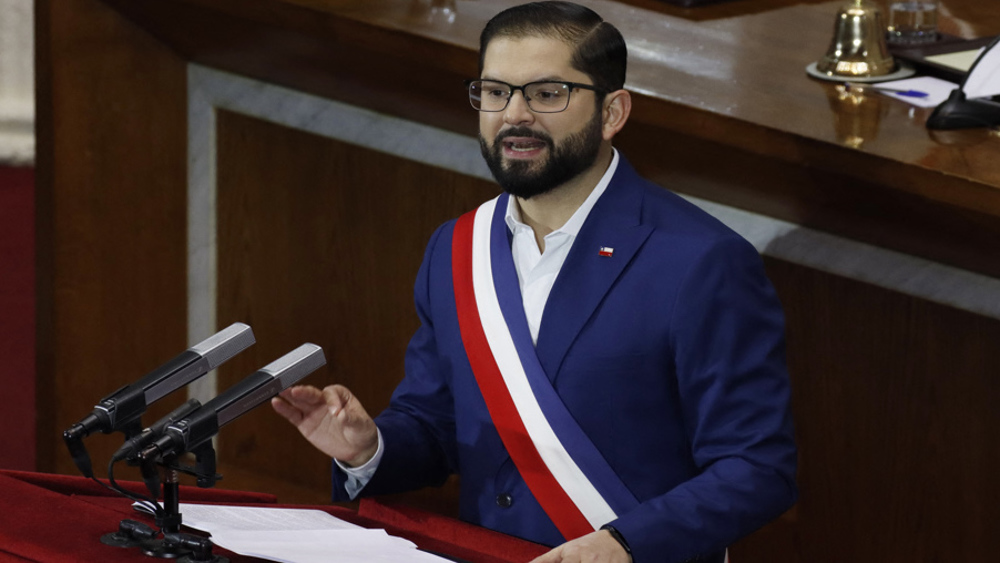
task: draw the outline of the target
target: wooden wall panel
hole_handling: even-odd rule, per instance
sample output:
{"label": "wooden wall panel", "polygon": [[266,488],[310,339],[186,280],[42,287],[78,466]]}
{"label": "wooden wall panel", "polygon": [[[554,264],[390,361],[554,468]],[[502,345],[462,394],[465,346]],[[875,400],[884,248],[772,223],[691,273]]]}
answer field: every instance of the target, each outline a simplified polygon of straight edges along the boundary
{"label": "wooden wall panel", "polygon": [[1000,341],[1000,321],[953,309],[781,261],[767,259],[768,272],[780,294],[788,321],[789,358],[800,463],[801,500],[793,512],[736,546],[733,559],[740,562],[805,561],[813,563],[852,561],[989,561],[994,550],[991,539],[1000,529],[1000,485],[994,477],[1000,458],[1000,450],[994,447],[996,427],[1000,426],[998,360],[995,343]]}
{"label": "wooden wall panel", "polygon": [[[186,201],[186,83],[184,62],[117,13],[97,0],[38,0],[36,17],[38,56],[37,189],[38,367],[37,382],[38,430],[38,466],[40,470],[76,473],[60,436],[63,430],[89,412],[104,395],[138,378],[186,348],[186,256],[185,233]],[[99,475],[121,438],[98,435],[86,440]],[[151,418],[168,406],[158,405]]]}
{"label": "wooden wall panel", "polygon": [[[252,325],[259,342],[220,371],[220,390],[303,342],[310,341],[324,347],[329,365],[305,381],[318,386],[341,382],[353,391],[373,416],[387,406],[390,393],[403,375],[403,352],[418,323],[413,303],[413,283],[428,239],[436,227],[498,193],[494,184],[225,111],[218,119],[218,319],[221,327],[238,320]],[[219,459],[279,480],[289,480],[329,493],[329,461],[307,444],[294,428],[268,408],[247,415],[219,434]]]}

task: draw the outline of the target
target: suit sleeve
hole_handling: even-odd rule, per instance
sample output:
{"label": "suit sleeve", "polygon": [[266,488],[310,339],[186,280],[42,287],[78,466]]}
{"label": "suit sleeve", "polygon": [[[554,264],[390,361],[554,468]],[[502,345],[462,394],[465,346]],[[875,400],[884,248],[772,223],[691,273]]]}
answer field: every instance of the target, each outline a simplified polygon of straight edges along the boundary
{"label": "suit sleeve", "polygon": [[[405,377],[393,394],[389,407],[374,419],[383,438],[384,454],[374,475],[361,491],[360,496],[397,493],[442,484],[457,466],[453,401],[437,349],[431,312],[431,271],[450,271],[451,222],[439,228],[430,240],[415,283],[415,300],[420,326],[408,345],[405,360]],[[334,500],[350,500],[343,486],[348,476],[334,464],[333,473]]]}
{"label": "suit sleeve", "polygon": [[798,498],[795,482],[796,456],[790,408],[790,387],[785,365],[784,324],[782,309],[753,246],[734,235],[714,242],[695,260],[682,279],[672,311],[669,345],[673,351],[682,415],[697,475],[662,495],[640,503],[639,507],[612,522],[632,547],[635,563],[657,561],[682,562],[704,554],[715,553],[782,514]]}

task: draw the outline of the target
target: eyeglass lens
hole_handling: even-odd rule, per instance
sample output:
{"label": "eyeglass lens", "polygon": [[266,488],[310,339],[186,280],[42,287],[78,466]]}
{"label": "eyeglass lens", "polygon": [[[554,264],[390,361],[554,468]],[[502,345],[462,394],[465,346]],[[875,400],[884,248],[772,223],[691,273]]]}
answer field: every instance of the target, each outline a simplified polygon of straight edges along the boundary
{"label": "eyeglass lens", "polygon": [[522,87],[513,87],[505,83],[492,81],[472,81],[469,86],[470,100],[474,108],[480,111],[492,112],[503,111],[507,106],[512,96],[514,89],[521,89],[529,108],[533,111],[541,113],[561,112],[568,107],[570,89],[567,84],[556,82],[539,82],[527,84]]}

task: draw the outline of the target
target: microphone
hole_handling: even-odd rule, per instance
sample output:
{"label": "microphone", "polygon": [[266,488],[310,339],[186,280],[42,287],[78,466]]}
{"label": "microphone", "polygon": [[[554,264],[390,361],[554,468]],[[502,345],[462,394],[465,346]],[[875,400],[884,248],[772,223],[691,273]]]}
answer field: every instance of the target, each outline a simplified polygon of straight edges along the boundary
{"label": "microphone", "polygon": [[122,387],[101,400],[91,413],[65,431],[63,437],[77,466],[85,476],[92,476],[89,456],[80,441],[96,431],[107,433],[125,429],[130,438],[132,426],[138,427],[139,419],[149,405],[175,390],[204,375],[256,342],[251,328],[242,322],[234,324],[192,347],[133,383]]}
{"label": "microphone", "polygon": [[190,399],[173,411],[137,435],[127,440],[115,453],[112,457],[112,463],[128,458],[133,458],[142,450],[162,435],[167,426],[188,416],[203,406],[197,399]]}
{"label": "microphone", "polygon": [[191,414],[176,422],[167,425],[162,435],[140,453],[139,457],[144,461],[170,456],[175,456],[190,451],[214,437],[220,428],[296,383],[326,363],[322,348],[314,344],[306,343],[245,378],[219,395]]}

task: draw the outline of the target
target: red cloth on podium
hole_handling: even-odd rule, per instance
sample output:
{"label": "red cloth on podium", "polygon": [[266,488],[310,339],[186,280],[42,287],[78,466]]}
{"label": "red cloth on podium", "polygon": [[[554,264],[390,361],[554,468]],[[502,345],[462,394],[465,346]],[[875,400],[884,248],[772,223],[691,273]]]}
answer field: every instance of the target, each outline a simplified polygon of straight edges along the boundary
{"label": "red cloth on podium", "polygon": [[[21,471],[0,471],[0,476],[10,477],[64,495],[111,497],[129,502],[117,493],[90,479],[74,476]],[[277,497],[272,494],[242,491],[233,491],[214,489],[206,489],[188,486],[180,486],[180,502],[195,502],[272,504],[277,502]],[[119,485],[129,491],[145,495],[149,494],[145,486],[141,483],[129,481],[118,481]]]}
{"label": "red cloth on podium", "polygon": [[[120,520],[127,518],[153,525],[152,518],[132,510],[130,501],[88,479],[80,477],[0,470],[0,561],[77,562],[152,562],[135,548],[121,548],[104,545],[98,540],[103,534],[116,531]],[[363,501],[360,512],[338,506],[293,506],[276,504],[274,495],[257,493],[226,491],[182,486],[179,494],[181,502],[196,502],[318,509],[337,517],[371,528],[383,528],[390,534],[408,539],[423,549],[473,563],[504,563],[527,562],[549,548],[438,515],[398,505],[386,505],[370,500]],[[249,563],[258,559],[241,556],[217,548],[218,553],[225,555],[234,563]],[[144,493],[143,483],[121,482],[126,489]]]}
{"label": "red cloth on podium", "polygon": [[[134,549],[125,549],[104,545],[98,540],[103,534],[116,531],[120,520],[127,518],[152,523],[151,519],[132,510],[130,501],[90,480],[77,477],[2,470],[0,474],[0,551],[1,559],[27,560],[48,562],[139,561],[147,559]],[[262,494],[208,490],[181,486],[180,496],[183,502],[200,500],[222,503],[275,503],[275,496]],[[142,483],[121,483],[127,489],[138,492],[145,492]]]}
{"label": "red cloth on podium", "polygon": [[402,535],[406,532],[424,534],[433,534],[433,539],[443,544],[442,549],[428,548],[432,551],[442,552],[469,561],[494,561],[501,562],[516,561],[527,562],[550,550],[551,548],[440,515],[416,509],[400,504],[384,504],[375,499],[368,498],[361,501],[358,515],[382,524],[382,526],[395,528],[402,531],[398,535]]}

